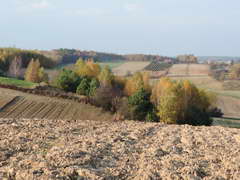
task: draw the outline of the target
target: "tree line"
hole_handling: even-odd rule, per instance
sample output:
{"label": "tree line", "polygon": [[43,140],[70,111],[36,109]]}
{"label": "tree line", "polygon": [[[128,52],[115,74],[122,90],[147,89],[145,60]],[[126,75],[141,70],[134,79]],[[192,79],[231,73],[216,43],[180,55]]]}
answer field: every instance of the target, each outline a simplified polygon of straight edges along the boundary
{"label": "tree line", "polygon": [[5,73],[7,73],[11,64],[16,58],[20,58],[21,60],[21,66],[22,68],[26,68],[31,60],[34,59],[38,59],[41,65],[42,66],[46,68],[50,68],[55,66],[57,64],[52,59],[45,56],[37,51],[29,50],[25,50],[14,48],[0,48],[0,74],[2,75]]}
{"label": "tree line", "polygon": [[212,124],[212,119],[211,117],[214,113],[219,111],[216,107],[216,96],[213,94],[197,88],[197,87],[188,81],[175,81],[168,78],[162,78],[157,82],[151,86],[148,73],[144,72],[138,72],[128,78],[116,76],[113,74],[108,66],[102,68],[92,60],[85,61],[79,59],[72,70],[63,69],[57,78],[54,85],[68,92],[73,92],[90,98],[96,106],[99,106],[106,110],[111,111],[116,114],[117,119],[129,119],[142,121],[161,122],[172,124],[210,125]]}

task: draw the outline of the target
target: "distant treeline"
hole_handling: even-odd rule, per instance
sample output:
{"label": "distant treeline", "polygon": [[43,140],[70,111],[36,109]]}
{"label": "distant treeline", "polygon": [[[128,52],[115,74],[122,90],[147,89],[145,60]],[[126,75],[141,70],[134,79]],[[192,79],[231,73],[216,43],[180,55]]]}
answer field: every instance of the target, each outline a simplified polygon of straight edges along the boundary
{"label": "distant treeline", "polygon": [[45,56],[37,51],[31,50],[25,50],[14,48],[0,48],[0,71],[5,72],[9,70],[9,67],[12,61],[16,58],[20,58],[22,61],[22,68],[26,68],[31,60],[34,59],[38,59],[41,65],[42,66],[46,68],[50,68],[55,66],[57,64],[50,58]]}
{"label": "distant treeline", "polygon": [[132,54],[126,55],[122,55],[109,53],[105,53],[92,51],[86,51],[71,49],[59,49],[47,51],[31,50],[26,50],[15,48],[0,48],[0,72],[7,72],[12,61],[16,58],[20,58],[22,62],[22,68],[26,68],[29,63],[32,59],[39,60],[41,66],[45,68],[52,68],[60,64],[68,64],[75,63],[80,58],[85,60],[88,59],[92,59],[97,62],[110,61],[160,61],[175,62],[176,60],[175,58],[157,55]]}
{"label": "distant treeline", "polygon": [[94,60],[99,62],[106,61],[162,61],[166,60],[173,61],[177,60],[175,58],[162,56],[156,55],[133,54],[125,55],[114,54],[110,53],[106,53],[91,51],[84,51],[72,49],[56,49],[58,50],[46,51],[41,51],[42,54],[53,59],[59,63],[62,64],[75,63],[79,58],[86,59],[94,59]]}
{"label": "distant treeline", "polygon": [[236,62],[240,62],[240,57],[228,56],[200,56],[197,58],[201,61],[209,61],[207,60],[214,61],[230,61],[232,60]]}

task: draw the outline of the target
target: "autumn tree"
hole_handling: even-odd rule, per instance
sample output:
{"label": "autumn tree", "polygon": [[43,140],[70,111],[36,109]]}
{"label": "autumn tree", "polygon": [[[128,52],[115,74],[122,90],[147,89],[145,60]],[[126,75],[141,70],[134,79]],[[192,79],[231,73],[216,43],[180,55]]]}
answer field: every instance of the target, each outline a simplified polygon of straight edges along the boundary
{"label": "autumn tree", "polygon": [[97,77],[99,74],[101,70],[100,66],[98,64],[94,63],[95,62],[91,59],[87,60],[86,62],[82,59],[80,58],[76,63],[74,69],[76,73],[80,76],[95,77]]}
{"label": "autumn tree", "polygon": [[144,73],[136,72],[132,77],[128,78],[125,86],[124,93],[129,96],[132,95],[142,88],[146,90],[146,91],[150,91],[149,78],[148,73]]}
{"label": "autumn tree", "polygon": [[40,80],[39,76],[40,64],[38,60],[36,60],[32,59],[29,64],[26,70],[25,75],[25,79],[26,81],[35,82],[39,82]]}
{"label": "autumn tree", "polygon": [[38,77],[39,75],[39,82],[46,82],[46,84],[49,80],[48,74],[46,73],[43,67],[42,66],[39,70]]}
{"label": "autumn tree", "polygon": [[48,79],[48,75],[45,71],[44,68],[40,66],[40,64],[39,60],[36,60],[32,59],[28,65],[28,66],[25,73],[25,80],[28,81],[37,83],[44,82],[48,82],[49,78]]}
{"label": "autumn tree", "polygon": [[[199,89],[188,81],[173,81],[167,78],[163,78],[155,85],[152,91],[152,95],[151,100],[156,105],[159,117],[161,122],[173,124],[172,123],[182,124],[201,125],[210,125],[212,121],[210,117],[208,112],[209,108],[213,105],[216,100],[216,98],[211,94]],[[197,116],[197,112],[199,115],[202,119]]]}
{"label": "autumn tree", "polygon": [[21,76],[22,60],[22,58],[17,56],[12,60],[12,61],[9,67],[8,74],[9,77],[18,78]]}
{"label": "autumn tree", "polygon": [[100,83],[100,85],[106,87],[106,86],[111,87],[114,79],[114,76],[110,68],[108,67],[110,66],[105,66],[101,71],[99,75],[98,74],[98,79]]}

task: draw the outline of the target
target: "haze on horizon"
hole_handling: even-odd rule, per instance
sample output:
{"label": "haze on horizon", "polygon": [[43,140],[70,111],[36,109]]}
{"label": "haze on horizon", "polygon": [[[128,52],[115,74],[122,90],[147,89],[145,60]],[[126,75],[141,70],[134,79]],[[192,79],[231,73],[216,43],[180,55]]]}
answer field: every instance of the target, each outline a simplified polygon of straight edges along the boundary
{"label": "haze on horizon", "polygon": [[92,0],[88,1],[80,0],[9,0],[1,2],[0,11],[1,28],[0,29],[0,46],[3,47],[15,46],[19,48],[36,49],[74,48],[78,49],[102,51],[122,54],[131,53],[157,54],[173,56],[186,53],[192,53],[196,55],[240,56],[239,44],[240,40],[240,23],[237,18],[240,17],[240,0],[234,0],[229,1],[223,0],[161,0],[121,0],[116,1],[108,0]]}

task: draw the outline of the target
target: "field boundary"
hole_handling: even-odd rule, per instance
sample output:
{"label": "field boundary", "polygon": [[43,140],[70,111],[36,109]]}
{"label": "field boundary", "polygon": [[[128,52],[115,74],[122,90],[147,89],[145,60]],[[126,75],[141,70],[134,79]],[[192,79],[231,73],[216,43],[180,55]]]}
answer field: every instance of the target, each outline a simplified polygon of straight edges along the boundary
{"label": "field boundary", "polygon": [[9,89],[19,91],[25,93],[37,95],[49,97],[53,97],[57,98],[66,99],[81,103],[88,104],[93,104],[89,98],[85,96],[81,96],[83,97],[73,95],[72,93],[58,92],[51,90],[48,89],[51,87],[36,87],[35,89],[25,88],[15,86],[11,85],[6,85],[0,84],[0,88]]}

